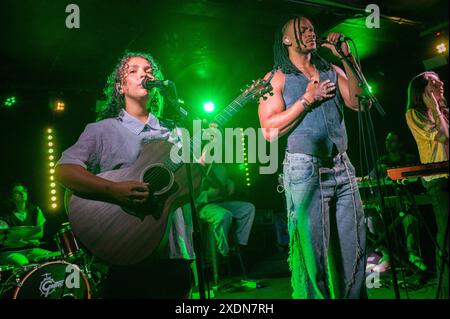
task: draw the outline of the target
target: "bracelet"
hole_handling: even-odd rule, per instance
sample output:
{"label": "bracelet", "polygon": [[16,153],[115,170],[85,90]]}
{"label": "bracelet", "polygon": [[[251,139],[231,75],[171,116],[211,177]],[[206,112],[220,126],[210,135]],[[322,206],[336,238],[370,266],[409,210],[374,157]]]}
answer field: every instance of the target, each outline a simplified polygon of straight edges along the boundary
{"label": "bracelet", "polygon": [[311,104],[303,95],[301,99],[300,100],[300,101],[303,105],[306,112],[310,112],[312,109]]}

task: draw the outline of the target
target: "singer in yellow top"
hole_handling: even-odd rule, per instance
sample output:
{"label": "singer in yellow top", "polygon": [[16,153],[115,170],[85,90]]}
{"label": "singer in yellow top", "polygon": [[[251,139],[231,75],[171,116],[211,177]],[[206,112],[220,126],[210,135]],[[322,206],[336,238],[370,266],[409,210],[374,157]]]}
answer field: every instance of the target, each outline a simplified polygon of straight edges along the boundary
{"label": "singer in yellow top", "polygon": [[[420,157],[422,163],[435,163],[449,160],[449,114],[447,101],[444,95],[444,84],[440,79],[437,73],[431,71],[427,71],[417,75],[411,80],[408,89],[408,95],[406,117],[407,123],[416,141]],[[437,234],[436,265],[438,276],[437,297],[444,299],[449,299],[449,259],[448,255],[449,243],[448,225],[449,205],[448,174],[429,176],[423,177],[424,184],[427,189],[427,193],[431,197],[437,228]]]}

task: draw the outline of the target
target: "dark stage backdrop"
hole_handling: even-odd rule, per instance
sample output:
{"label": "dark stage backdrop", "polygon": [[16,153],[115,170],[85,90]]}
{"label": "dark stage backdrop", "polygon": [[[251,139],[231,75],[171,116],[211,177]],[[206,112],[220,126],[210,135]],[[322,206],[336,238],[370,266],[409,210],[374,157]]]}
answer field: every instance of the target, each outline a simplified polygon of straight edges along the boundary
{"label": "dark stage backdrop", "polygon": [[[66,2],[6,1],[1,4],[1,28],[5,35],[0,52],[1,65],[0,94],[3,99],[14,94],[18,103],[12,108],[1,107],[2,164],[0,169],[1,189],[0,198],[6,200],[12,183],[19,181],[28,185],[31,200],[42,208],[48,220],[48,240],[51,241],[54,233],[66,218],[62,205],[62,188],[58,186],[59,210],[50,210],[45,129],[51,126],[55,131],[55,157],[75,142],[87,123],[95,121],[95,102],[103,98],[102,91],[107,76],[124,50],[151,52],[160,63],[166,77],[176,83],[179,95],[195,113],[203,118],[202,103],[212,99],[219,111],[240,94],[241,87],[262,76],[273,66],[272,54],[273,36],[277,24],[291,13],[300,12],[310,16],[322,35],[331,29],[348,30],[344,22],[357,16],[354,11],[303,5],[299,2],[249,1],[236,2],[224,1],[197,2],[191,1],[168,1],[166,5],[158,2],[138,1],[134,4],[110,1],[101,6],[88,1],[79,1],[81,16],[81,29],[70,30],[64,27]],[[383,153],[385,135],[393,129],[401,134],[408,150],[413,153],[417,150],[404,118],[407,85],[412,76],[424,70],[423,60],[433,55],[435,31],[443,30],[441,37],[448,37],[448,1],[420,1],[414,5],[407,1],[379,1],[383,14],[407,18],[417,23],[410,25],[399,24],[383,19],[379,33],[385,28],[390,31],[373,35],[373,30],[360,28],[354,41],[362,54],[362,66],[367,78],[375,87],[375,94],[388,115],[381,117],[374,108],[371,112],[373,118],[378,149]],[[260,209],[283,210],[283,197],[276,192],[277,175],[258,175],[258,164],[250,164],[252,185],[246,188],[241,171],[235,174],[240,183],[238,197],[251,201]],[[345,114],[349,143],[349,154],[360,175],[357,113],[348,110]],[[256,103],[251,103],[228,125],[232,127],[259,127]],[[49,101],[57,96],[65,101],[65,111],[59,114],[50,109]],[[448,82],[447,65],[435,69],[444,81]],[[285,140],[279,142],[279,166],[281,167]],[[370,2],[358,1],[339,1],[362,7]],[[168,105],[164,114],[169,117],[174,113]],[[326,59],[331,56],[320,49]]]}

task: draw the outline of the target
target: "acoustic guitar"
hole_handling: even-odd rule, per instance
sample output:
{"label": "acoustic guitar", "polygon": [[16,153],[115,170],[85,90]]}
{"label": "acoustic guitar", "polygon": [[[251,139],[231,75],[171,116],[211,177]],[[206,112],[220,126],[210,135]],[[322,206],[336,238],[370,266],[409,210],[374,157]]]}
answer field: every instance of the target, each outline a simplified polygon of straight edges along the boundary
{"label": "acoustic guitar", "polygon": [[[164,245],[167,238],[166,225],[171,212],[189,202],[189,195],[187,173],[184,162],[174,163],[170,157],[170,150],[174,145],[164,140],[154,140],[142,146],[139,156],[133,165],[120,169],[100,173],[98,176],[113,181],[137,180],[149,183],[150,192],[151,196],[144,208],[138,211],[110,203],[82,198],[67,190],[65,200],[68,217],[75,235],[85,248],[95,256],[112,265],[128,265],[138,263],[151,255]],[[270,78],[266,80],[260,79],[249,86],[219,114],[210,122],[222,127],[227,122],[249,102],[272,93]],[[202,173],[199,164],[192,164],[192,175],[193,189],[198,190],[201,183]],[[195,139],[190,140],[191,150],[202,142]]]}

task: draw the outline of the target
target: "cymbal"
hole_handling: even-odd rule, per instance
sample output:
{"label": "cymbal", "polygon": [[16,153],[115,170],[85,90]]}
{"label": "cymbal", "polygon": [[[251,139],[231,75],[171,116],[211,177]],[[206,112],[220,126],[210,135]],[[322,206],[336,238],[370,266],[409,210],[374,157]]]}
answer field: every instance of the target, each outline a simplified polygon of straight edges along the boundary
{"label": "cymbal", "polygon": [[35,226],[13,226],[15,227],[4,228],[0,229],[0,246],[9,247],[17,247],[28,246],[31,244],[34,244],[40,241],[34,239],[32,242],[28,239],[37,233],[39,229]]}
{"label": "cymbal", "polygon": [[35,226],[13,226],[15,227],[0,228],[0,236],[8,235],[8,237],[11,236],[24,236],[35,235],[33,234],[39,231],[39,227]]}
{"label": "cymbal", "polygon": [[49,261],[61,258],[62,256],[60,251],[48,251],[47,253],[43,254],[42,255],[35,258],[35,261],[40,263],[42,262]]}

